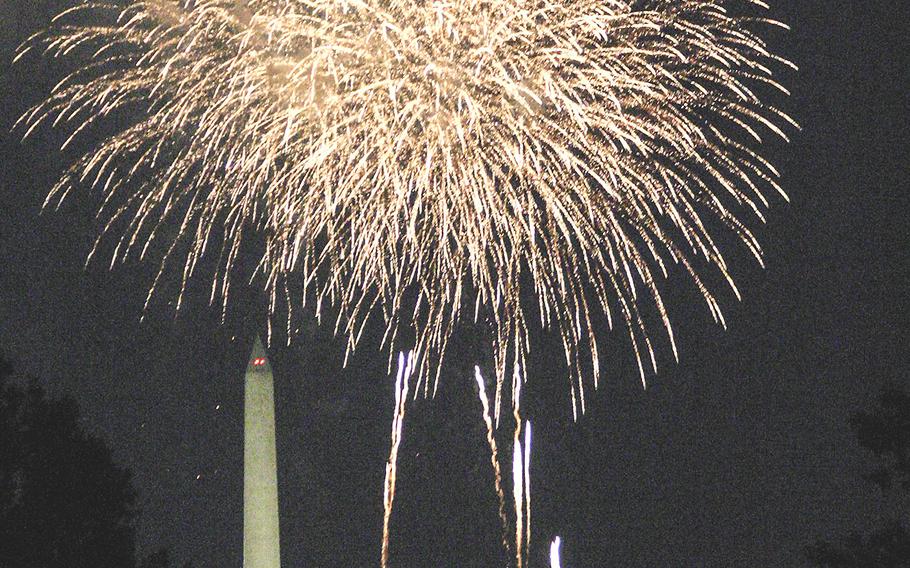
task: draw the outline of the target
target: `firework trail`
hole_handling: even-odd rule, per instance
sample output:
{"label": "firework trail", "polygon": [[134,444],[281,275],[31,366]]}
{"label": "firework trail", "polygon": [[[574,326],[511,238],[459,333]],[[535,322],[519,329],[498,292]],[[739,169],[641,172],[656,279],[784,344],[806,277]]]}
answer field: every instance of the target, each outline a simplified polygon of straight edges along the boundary
{"label": "firework trail", "polygon": [[436,389],[448,342],[460,321],[472,317],[490,333],[497,382],[496,419],[503,385],[512,367],[525,366],[530,325],[556,330],[564,347],[574,411],[585,410],[585,373],[597,387],[600,368],[595,317],[626,328],[642,379],[657,367],[648,321],[657,318],[676,357],[675,339],[660,289],[672,266],[689,277],[717,322],[724,323],[714,290],[724,281],[739,295],[718,240],[730,234],[761,262],[761,248],[750,227],[764,221],[768,190],[779,191],[777,171],[759,153],[764,135],[780,135],[791,119],[764,100],[771,90],[785,91],[773,74],[789,63],[773,54],[758,34],[768,26],[784,26],[765,16],[761,0],[541,0],[405,0],[94,0],[61,14],[52,28],[23,45],[20,56],[34,50],[74,61],[76,70],[19,122],[26,136],[45,123],[69,130],[67,144],[99,138],[97,123],[115,130],[77,160],[48,195],[49,205],[88,185],[102,191],[100,214],[117,243],[111,262],[149,254],[150,244],[160,241],[167,247],[150,298],[169,265],[182,272],[180,297],[208,251],[219,259],[210,297],[227,305],[241,241],[253,233],[266,239],[258,270],[275,311],[295,289],[293,305],[314,297],[317,313],[330,304],[339,309],[335,327],[353,350],[371,313],[382,317],[390,368],[401,328],[414,329],[426,394]]}
{"label": "firework trail", "polygon": [[522,446],[519,434],[521,425],[519,421],[516,430],[513,452],[513,492],[516,520],[515,546],[516,556],[516,568],[524,567],[525,553],[530,551],[531,534],[530,497],[530,454],[531,430],[530,421],[525,421],[525,442]]}
{"label": "firework trail", "polygon": [[515,532],[515,540],[516,568],[523,568],[523,531],[524,527],[523,512],[523,464],[521,443],[518,440],[513,447],[513,494],[516,517]]}
{"label": "firework trail", "polygon": [[550,548],[550,568],[561,568],[560,550],[561,542],[561,538],[557,535],[551,543]]}
{"label": "firework trail", "polygon": [[530,549],[531,530],[530,523],[530,470],[531,428],[529,420],[525,422],[524,435],[524,447],[521,442],[522,422],[520,409],[521,403],[521,386],[525,379],[520,374],[520,369],[516,367],[513,379],[513,396],[512,404],[515,427],[513,437],[513,493],[515,512],[515,542],[516,568],[524,568],[524,553]]}
{"label": "firework trail", "polygon": [[[525,552],[530,550],[531,534],[530,480],[531,426],[530,421],[525,421],[524,430],[524,446],[521,442],[522,422],[520,411],[521,377],[517,376],[516,385],[513,391],[515,397],[512,402],[515,427],[513,434],[513,458],[512,463],[513,501],[515,516],[515,536],[514,545],[516,568],[523,568]],[[511,547],[507,538],[508,522],[505,511],[505,501],[493,422],[489,412],[489,404],[482,375],[478,366],[475,366],[475,379],[479,388],[479,396],[483,410],[483,417],[487,430],[487,441],[491,451],[491,461],[494,472],[494,486],[498,499],[500,520],[503,532],[503,546],[508,551]]]}
{"label": "firework trail", "polygon": [[492,418],[490,412],[489,403],[485,388],[484,380],[481,374],[479,367],[475,365],[475,378],[479,388],[479,396],[482,407],[483,418],[486,428],[487,440],[490,450],[490,455],[494,476],[494,486],[498,501],[498,509],[502,530],[502,543],[505,549],[509,550],[509,544],[507,535],[508,525],[505,509],[505,497],[502,485],[502,479],[497,446],[494,434],[494,428]]}
{"label": "firework trail", "polygon": [[383,535],[381,555],[381,568],[387,567],[389,546],[389,532],[390,522],[395,493],[397,470],[398,452],[402,436],[402,431],[405,414],[410,378],[414,371],[414,351],[407,353],[400,353],[398,359],[398,368],[395,387],[395,404],[391,432],[391,444],[389,456],[386,466],[386,471],[384,487],[384,504]]}
{"label": "firework trail", "polygon": [[525,534],[525,544],[526,550],[530,551],[531,535],[531,502],[530,497],[531,493],[530,470],[531,442],[531,425],[530,421],[526,421],[525,426],[523,453],[524,457],[523,472],[524,476],[525,516],[526,529]]}
{"label": "firework trail", "polygon": [[521,431],[520,400],[522,382],[520,375],[520,370],[516,367],[513,379],[513,392],[514,396],[512,402],[513,416],[515,423],[513,439],[513,492],[515,512],[515,542],[516,568],[523,568],[523,534],[525,525],[524,518],[524,509],[523,498],[525,493],[524,484],[525,479],[524,470],[524,463],[521,442]]}

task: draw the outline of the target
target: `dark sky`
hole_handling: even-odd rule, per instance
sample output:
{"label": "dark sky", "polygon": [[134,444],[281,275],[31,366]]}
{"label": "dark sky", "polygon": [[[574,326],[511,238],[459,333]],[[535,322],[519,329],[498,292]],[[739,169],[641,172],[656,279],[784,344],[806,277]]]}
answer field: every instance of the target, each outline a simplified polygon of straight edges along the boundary
{"label": "dark sky", "polygon": [[[784,76],[794,95],[783,104],[804,127],[790,145],[775,144],[767,151],[780,170],[792,203],[775,202],[767,225],[759,230],[768,265],[763,271],[741,252],[733,262],[744,300],[721,296],[730,329],[720,330],[686,292],[675,293],[670,308],[680,342],[681,364],[666,364],[644,391],[620,340],[607,361],[605,386],[591,399],[589,413],[574,425],[557,352],[535,353],[527,409],[535,430],[532,475],[536,566],[543,566],[549,538],[563,536],[565,566],[799,566],[801,548],[816,539],[874,526],[892,511],[875,489],[859,480],[865,462],[846,422],[851,411],[871,404],[879,386],[889,380],[907,384],[908,170],[907,20],[894,12],[900,2],[844,2],[793,0],[777,2],[773,14],[794,27],[769,39],[802,69]],[[140,530],[143,547],[167,545],[178,559],[193,559],[200,567],[242,565],[242,374],[252,337],[242,318],[256,305],[250,292],[239,291],[227,323],[201,299],[201,281],[176,320],[166,297],[156,299],[142,324],[144,294],[157,265],[132,262],[109,270],[103,261],[82,268],[99,226],[93,215],[98,195],[81,193],[58,210],[38,214],[47,189],[64,166],[57,133],[43,132],[23,145],[8,131],[12,121],[51,86],[53,72],[35,59],[10,67],[11,47],[47,19],[49,1],[0,0],[0,348],[21,370],[39,376],[53,392],[72,394],[84,409],[84,425],[109,441],[118,459],[133,470],[141,498]],[[270,349],[277,377],[282,545],[285,566],[370,566],[378,564],[384,467],[392,408],[392,382],[368,341],[345,372],[340,369],[339,346],[325,330],[307,328],[292,348]],[[478,403],[471,387],[469,345],[446,377],[438,399],[414,403],[406,420],[391,551],[394,566],[494,566],[499,535]]]}

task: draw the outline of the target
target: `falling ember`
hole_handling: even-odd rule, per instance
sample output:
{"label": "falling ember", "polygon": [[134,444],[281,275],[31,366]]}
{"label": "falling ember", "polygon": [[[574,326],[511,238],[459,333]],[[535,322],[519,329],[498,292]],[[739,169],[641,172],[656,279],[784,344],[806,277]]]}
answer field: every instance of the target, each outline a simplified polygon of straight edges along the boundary
{"label": "falling ember", "polygon": [[395,404],[391,432],[391,444],[389,456],[386,466],[386,472],[384,488],[384,504],[383,535],[381,555],[381,567],[386,568],[388,560],[390,522],[395,493],[398,453],[401,440],[410,378],[414,371],[414,351],[407,353],[400,353],[398,359],[398,367],[395,386]]}
{"label": "falling ember", "polygon": [[560,550],[561,542],[561,538],[557,535],[552,542],[550,546],[550,568],[561,568]]}
{"label": "falling ember", "polygon": [[489,401],[487,396],[483,377],[478,366],[475,366],[475,377],[479,390],[479,397],[482,405],[483,419],[486,427],[487,441],[491,452],[490,457],[494,475],[494,487],[497,495],[498,503],[498,511],[503,532],[502,539],[503,546],[508,550],[509,546],[507,534],[508,526],[508,522],[505,510],[505,497],[502,485],[501,471],[499,461],[498,451],[494,433],[494,428],[489,406]]}
{"label": "falling ember", "polygon": [[227,306],[243,240],[253,232],[265,241],[256,265],[272,311],[315,297],[317,313],[330,303],[339,311],[335,325],[353,351],[369,316],[382,318],[390,360],[401,329],[414,328],[421,378],[438,384],[441,361],[458,322],[470,318],[486,328],[496,374],[495,421],[505,377],[526,361],[532,326],[556,330],[563,346],[574,412],[585,410],[585,377],[598,386],[600,318],[620,325],[629,337],[642,380],[658,368],[649,321],[656,321],[676,357],[673,329],[662,297],[671,269],[686,275],[716,321],[724,324],[716,294],[726,284],[739,296],[721,242],[737,241],[761,263],[762,250],[752,229],[763,222],[780,174],[760,153],[764,138],[793,122],[766,100],[773,91],[787,92],[774,74],[791,63],[773,54],[759,34],[769,26],[787,27],[763,15],[764,1],[591,0],[452,0],[444,2],[301,0],[84,0],[22,46],[18,58],[31,51],[71,60],[76,70],[18,122],[26,137],[44,123],[68,130],[68,141],[95,142],[50,191],[48,205],[90,185],[103,194],[98,214],[116,243],[111,263],[166,249],[148,297],[157,290],[167,269],[181,273],[178,310],[189,280],[208,253],[220,263],[210,283],[212,300]]}

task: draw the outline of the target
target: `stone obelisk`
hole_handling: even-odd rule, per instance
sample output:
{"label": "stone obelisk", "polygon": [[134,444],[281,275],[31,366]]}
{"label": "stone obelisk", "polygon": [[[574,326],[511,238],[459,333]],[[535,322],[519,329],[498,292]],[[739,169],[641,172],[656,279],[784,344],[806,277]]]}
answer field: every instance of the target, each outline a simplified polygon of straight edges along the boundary
{"label": "stone obelisk", "polygon": [[243,568],[280,568],[279,530],[274,393],[272,370],[261,340],[257,335],[245,375],[244,467],[244,537]]}

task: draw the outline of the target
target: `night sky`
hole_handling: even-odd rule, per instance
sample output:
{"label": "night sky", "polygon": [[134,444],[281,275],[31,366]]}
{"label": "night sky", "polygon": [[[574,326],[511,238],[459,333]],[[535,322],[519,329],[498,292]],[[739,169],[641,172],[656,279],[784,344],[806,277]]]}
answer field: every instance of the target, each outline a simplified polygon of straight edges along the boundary
{"label": "night sky", "polygon": [[[766,153],[780,169],[791,203],[776,198],[767,225],[758,229],[767,264],[763,270],[741,250],[729,254],[744,301],[722,292],[728,330],[717,327],[692,290],[675,289],[668,299],[682,362],[661,353],[662,368],[644,390],[624,339],[609,339],[602,389],[589,398],[589,412],[574,425],[560,351],[535,350],[525,408],[535,432],[532,464],[533,566],[544,566],[549,539],[562,535],[565,567],[626,566],[800,566],[802,547],[816,540],[872,528],[893,512],[875,487],[859,479],[867,462],[847,423],[851,411],[871,405],[880,386],[889,381],[907,385],[908,357],[908,139],[907,20],[894,11],[900,2],[791,1],[778,1],[771,12],[794,30],[767,35],[776,51],[798,63],[800,71],[782,75],[794,96],[779,102],[804,126],[789,145],[773,143]],[[84,412],[84,426],[110,442],[117,460],[133,470],[142,508],[139,529],[143,550],[166,545],[178,561],[193,560],[199,567],[242,565],[242,374],[256,328],[249,319],[261,306],[253,290],[239,290],[223,326],[219,308],[208,306],[205,281],[193,281],[187,304],[175,319],[169,294],[157,296],[146,313],[142,304],[158,264],[132,262],[109,269],[104,259],[82,267],[99,229],[96,192],[80,193],[56,211],[39,211],[47,191],[71,156],[57,152],[62,134],[44,130],[23,145],[10,124],[54,84],[54,69],[34,58],[11,67],[12,48],[49,18],[54,1],[0,0],[0,350],[22,371],[39,377],[52,392],[74,395]],[[389,440],[393,381],[369,336],[346,370],[341,370],[342,343],[305,317],[292,348],[274,344],[269,350],[276,377],[283,566],[378,566],[382,520],[382,484]],[[470,370],[481,350],[463,340],[435,401],[418,400],[407,409],[392,530],[394,567],[499,565],[498,521],[480,411]],[[507,449],[511,423],[505,421],[500,444]]]}

